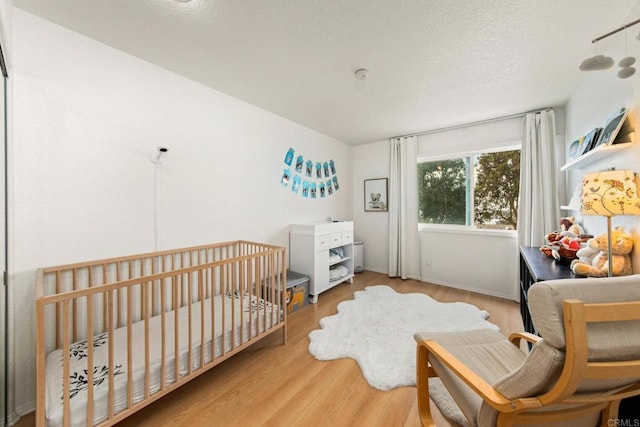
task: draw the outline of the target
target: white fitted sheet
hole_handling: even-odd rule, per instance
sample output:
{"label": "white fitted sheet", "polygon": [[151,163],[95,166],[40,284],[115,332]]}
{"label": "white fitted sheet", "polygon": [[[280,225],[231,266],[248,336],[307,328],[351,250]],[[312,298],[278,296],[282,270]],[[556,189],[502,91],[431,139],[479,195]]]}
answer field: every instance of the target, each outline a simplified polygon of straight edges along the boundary
{"label": "white fitted sheet", "polygon": [[[224,300],[224,352],[232,351],[232,335],[234,348],[262,332],[279,322],[279,306],[245,293],[241,295],[237,293],[214,296],[215,328],[215,357],[222,356],[222,316]],[[87,415],[87,340],[71,344],[70,361],[70,413],[72,426],[85,426]],[[63,426],[63,353],[60,348],[46,355],[46,417],[48,426]],[[102,333],[94,337],[94,424],[107,420],[108,411],[108,333]],[[114,392],[115,414],[125,409],[128,403],[127,368],[127,326],[114,330]],[[132,325],[132,338],[133,404],[143,401],[145,393],[144,381],[145,371],[145,321],[139,321]],[[149,345],[150,395],[160,390],[161,374],[161,315],[149,319]],[[189,362],[189,305],[178,309],[179,372],[181,377],[188,374]],[[173,383],[175,379],[174,366],[175,311],[165,312],[165,386]],[[200,368],[201,328],[201,301],[191,304],[191,338],[192,370]],[[211,298],[204,301],[205,363],[211,362],[211,336]]]}

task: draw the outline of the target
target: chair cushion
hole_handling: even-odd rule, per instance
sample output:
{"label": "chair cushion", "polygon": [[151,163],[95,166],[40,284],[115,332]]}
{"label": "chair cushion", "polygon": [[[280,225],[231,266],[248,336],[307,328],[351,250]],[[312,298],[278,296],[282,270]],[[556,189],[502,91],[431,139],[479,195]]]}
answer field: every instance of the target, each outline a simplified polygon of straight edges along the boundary
{"label": "chair cushion", "polygon": [[[416,341],[429,340],[434,340],[491,385],[519,367],[526,357],[525,353],[511,343],[499,332],[489,329],[481,329],[469,331],[438,333],[421,332],[414,335]],[[482,400],[476,393],[432,355],[429,360],[433,367],[453,398],[469,421],[470,425],[476,425]]]}
{"label": "chair cushion", "polygon": [[533,346],[523,362],[519,367],[498,380],[493,384],[497,391],[504,395],[508,399],[513,399],[538,395],[548,391],[557,381],[564,365],[565,354],[562,352],[546,344],[545,340],[541,340]]}
{"label": "chair cushion", "polygon": [[[539,282],[535,284],[529,289],[528,298],[529,307],[534,324],[538,332],[548,344],[563,351],[566,345],[564,333],[562,302],[567,299],[575,299],[588,303],[602,303],[636,301],[640,301],[640,275],[632,275],[609,278],[590,278],[555,280]],[[590,361],[607,360],[624,360],[636,358],[640,355],[640,321],[634,322],[592,324],[587,327],[589,350],[589,357]]]}
{"label": "chair cushion", "polygon": [[[532,348],[521,365],[498,380],[493,385],[495,389],[508,399],[513,399],[538,395],[547,391],[556,383],[562,370],[565,357],[564,353],[548,345],[543,340],[536,343]],[[478,417],[478,425],[496,425],[497,411],[487,404],[482,402]]]}
{"label": "chair cushion", "polygon": [[[566,346],[563,323],[562,302],[567,299],[574,299],[589,303],[603,303],[640,301],[640,275],[618,277],[559,280],[540,282],[530,288],[528,301],[534,323],[544,342],[560,351],[564,351]],[[587,335],[588,357],[590,362],[640,359],[640,320],[631,322],[611,322],[587,324]],[[635,382],[639,378],[617,378],[615,379],[586,379],[579,384],[577,392],[582,393],[607,391],[612,392]]]}

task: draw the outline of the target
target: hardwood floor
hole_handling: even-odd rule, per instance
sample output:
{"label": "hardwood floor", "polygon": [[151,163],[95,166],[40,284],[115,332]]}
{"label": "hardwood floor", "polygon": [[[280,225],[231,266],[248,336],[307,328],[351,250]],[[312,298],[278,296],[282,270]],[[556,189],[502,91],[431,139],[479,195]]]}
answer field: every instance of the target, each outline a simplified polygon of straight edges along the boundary
{"label": "hardwood floor", "polygon": [[[317,304],[306,306],[288,317],[288,343],[282,346],[282,333],[276,333],[226,361],[165,397],[118,424],[119,427],[146,426],[396,426],[412,427],[419,425],[415,387],[404,387],[385,392],[370,387],[363,378],[355,360],[318,361],[307,352],[309,332],[318,328],[320,318],[336,313],[338,303],[352,298],[353,293],[371,285],[386,284],[403,293],[422,292],[441,302],[465,301],[487,311],[492,315],[489,320],[498,325],[505,334],[523,329],[518,306],[516,302],[411,280],[390,279],[385,275],[366,271],[357,275],[353,284],[342,284],[322,294]],[[22,420],[17,426],[33,426],[33,415]]]}

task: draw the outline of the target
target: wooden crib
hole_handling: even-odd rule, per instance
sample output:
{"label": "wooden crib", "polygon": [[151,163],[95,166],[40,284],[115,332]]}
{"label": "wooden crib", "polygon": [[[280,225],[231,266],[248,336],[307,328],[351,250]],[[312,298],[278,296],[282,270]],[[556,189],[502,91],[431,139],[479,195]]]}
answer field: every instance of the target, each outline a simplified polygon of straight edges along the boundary
{"label": "wooden crib", "polygon": [[281,329],[286,343],[286,261],[284,248],[245,241],[230,242],[39,269],[37,275],[36,318],[36,341],[37,389],[36,426],[62,426],[113,425],[266,336]]}

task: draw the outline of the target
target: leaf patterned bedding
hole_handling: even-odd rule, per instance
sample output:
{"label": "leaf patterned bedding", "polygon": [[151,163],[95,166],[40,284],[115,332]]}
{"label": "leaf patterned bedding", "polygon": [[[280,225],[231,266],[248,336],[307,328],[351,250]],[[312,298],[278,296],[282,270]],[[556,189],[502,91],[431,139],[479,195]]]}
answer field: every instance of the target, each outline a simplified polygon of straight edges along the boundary
{"label": "leaf patterned bedding", "polygon": [[[205,363],[212,361],[212,334],[214,338],[215,357],[221,356],[223,343],[225,353],[240,345],[260,333],[277,323],[279,318],[278,306],[249,294],[234,292],[214,297],[213,308],[215,315],[215,334],[211,333],[211,317],[212,307],[211,298],[204,301],[205,354]],[[71,344],[70,355],[70,409],[72,426],[86,426],[88,375],[87,339]],[[108,332],[94,336],[93,344],[94,424],[107,419],[109,365],[108,360],[109,345]],[[63,350],[57,349],[46,356],[46,413],[48,426],[63,426]],[[128,400],[127,326],[114,330],[114,396],[115,414],[127,408]],[[145,353],[145,321],[132,324],[132,356],[133,400],[134,404],[144,399]],[[161,316],[157,315],[149,319],[150,370],[149,387],[151,395],[161,389]],[[189,372],[189,306],[178,309],[178,357],[180,378]],[[165,312],[165,386],[175,382],[175,344],[175,311]],[[201,302],[191,304],[191,353],[193,370],[200,368],[201,346]],[[222,333],[223,303],[224,301],[224,334]]]}

